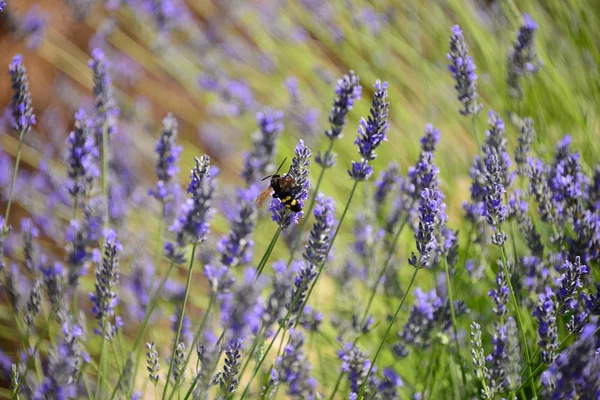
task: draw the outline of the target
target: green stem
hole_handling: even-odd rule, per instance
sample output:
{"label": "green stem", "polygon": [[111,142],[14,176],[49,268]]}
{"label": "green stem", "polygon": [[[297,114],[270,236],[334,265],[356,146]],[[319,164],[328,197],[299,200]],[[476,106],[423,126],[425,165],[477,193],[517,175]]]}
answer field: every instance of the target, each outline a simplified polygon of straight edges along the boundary
{"label": "green stem", "polygon": [[[100,355],[99,360],[99,368],[96,385],[96,398],[101,400],[102,396],[102,387],[101,380],[104,380],[106,368],[105,358],[104,355],[106,347],[105,330],[105,324],[106,326],[105,317],[102,320],[102,342]],[[115,390],[117,389],[115,386]]]}
{"label": "green stem", "polygon": [[259,369],[273,345],[276,339],[283,328],[283,324],[280,325],[273,338],[270,342],[269,345],[261,358],[254,368],[251,376],[248,382],[242,395],[241,400],[245,399],[249,391],[252,381],[257,374]]}
{"label": "green stem", "polygon": [[267,249],[263,255],[257,267],[257,273],[255,279],[258,279],[262,273],[267,262],[271,254],[282,231],[281,225],[280,227],[279,225],[276,232],[272,238],[270,243]]}
{"label": "green stem", "polygon": [[395,322],[411,288],[416,278],[418,272],[420,268],[415,268],[414,272],[408,286],[400,303],[393,317],[388,326],[388,327],[371,363],[370,367],[361,387],[357,399],[362,399],[366,386],[368,380],[374,366],[386,340]]}
{"label": "green stem", "polygon": [[[288,319],[291,314],[290,310],[294,309],[300,296],[296,296],[293,300],[291,305],[288,310],[288,312],[281,322],[279,327],[265,352],[255,367],[248,383],[243,393],[242,398],[243,399],[247,396],[250,386],[260,367],[264,361],[274,342],[283,328]],[[349,197],[337,227],[326,252],[324,259],[327,260],[329,254],[332,248],[353,197],[359,181],[355,181],[350,193]],[[313,289],[317,283],[318,279],[322,272],[326,261],[320,265],[318,273],[309,290],[302,306],[297,315],[301,315]],[[299,318],[295,321],[297,326]]]}
{"label": "green stem", "polygon": [[123,373],[123,369],[121,368],[120,363],[117,356],[117,352],[114,343],[115,342],[111,340],[110,343],[115,361],[119,374]]}
{"label": "green stem", "polygon": [[[292,261],[301,241],[303,233],[306,227],[312,211],[315,205],[317,196],[319,192],[319,190],[326,168],[322,166],[316,185],[313,191],[313,195],[309,206],[306,212],[299,230],[295,239],[294,244],[291,250],[287,265],[288,268]],[[334,142],[335,141],[331,140],[329,146],[324,155],[327,156],[332,149]]]}
{"label": "green stem", "polygon": [[447,260],[445,256],[443,256],[442,261],[444,265],[446,279],[446,283],[452,322],[453,329],[457,355],[461,371],[464,389],[466,392],[467,386],[466,377],[463,360],[461,353],[458,335],[458,328],[456,316],[454,308],[454,303],[452,283],[450,276],[448,264]]}
{"label": "green stem", "polygon": [[[298,313],[299,316],[303,314],[304,309],[312,292],[316,285],[321,275],[328,258],[330,252],[344,220],[352,200],[357,187],[359,181],[355,180],[348,199],[333,236],[324,257],[324,262],[320,266],[317,275],[314,280]],[[301,318],[297,318],[295,323],[294,328],[296,328]]]}
{"label": "green stem", "polygon": [[174,361],[175,357],[174,356],[180,338],[187,301],[191,284],[191,280],[193,273],[193,267],[195,255],[197,244],[195,243],[193,244],[189,265],[185,291],[181,311],[178,322],[178,326],[171,354],[171,358],[169,367],[162,396],[162,399],[164,400],[166,395],[169,384],[170,377],[173,369]]}
{"label": "green stem", "polygon": [[[368,316],[369,311],[377,291],[380,282],[386,271],[394,253],[394,251],[400,236],[408,220],[408,215],[403,221],[393,239],[392,244],[389,249],[386,261],[378,276],[370,295],[360,326],[364,326]],[[336,394],[342,379],[343,375],[343,370],[338,375],[334,389],[329,398],[331,400],[333,400]],[[360,334],[356,336],[354,341],[353,346],[355,346],[360,338]]]}
{"label": "green stem", "polygon": [[[190,386],[183,400],[187,400],[190,397],[194,390],[197,383],[200,378],[200,374],[198,372],[195,377]],[[156,399],[156,396],[155,397]]]}
{"label": "green stem", "polygon": [[3,232],[2,233],[2,237],[4,238],[8,232],[8,221],[10,214],[11,207],[13,199],[14,191],[15,186],[19,168],[22,148],[24,133],[25,135],[25,130],[22,130],[19,135],[19,142],[16,155],[15,162],[15,166],[13,172],[9,193],[6,211],[5,211]]}
{"label": "green stem", "polygon": [[[147,308],[142,325],[138,331],[131,352],[135,352],[143,338],[149,322],[151,315],[153,311],[157,305],[162,291],[175,264],[174,262],[171,262],[161,282],[158,287],[153,297],[152,295],[151,301]],[[118,379],[117,383],[113,391],[111,396],[111,400],[115,398],[117,392],[117,388],[122,379],[123,375],[121,374]]]}
{"label": "green stem", "polygon": [[[506,280],[509,288],[511,300],[515,309],[515,313],[521,337],[525,352],[527,363],[529,365],[529,369],[530,375],[532,375],[531,360],[530,352],[525,334],[520,312],[520,308],[512,285],[510,276],[508,272],[507,263],[507,257],[506,257],[504,245],[500,246],[503,268]],[[534,398],[537,398],[537,391],[534,384],[532,387]]]}
{"label": "green stem", "polygon": [[[198,342],[205,329],[208,318],[215,301],[215,294],[213,293],[210,297],[209,303],[205,311],[203,318],[199,327],[193,339],[192,344],[194,344]],[[194,348],[194,346],[191,346],[186,357],[183,365],[182,370],[185,370],[191,358]],[[177,381],[174,388],[169,397],[169,400],[173,398],[177,387],[182,383],[181,381],[183,374]]]}
{"label": "green stem", "polygon": [[394,237],[392,244],[389,249],[386,260],[383,267],[380,272],[374,284],[362,319],[361,326],[365,325],[368,315],[369,311],[382,279],[386,272],[392,258],[395,252],[396,246],[400,236],[408,220],[408,215],[403,221]]}
{"label": "green stem", "polygon": [[264,327],[265,326],[261,326],[260,330],[252,344],[252,345],[248,353],[248,354],[247,358],[242,367],[238,376],[241,378],[242,377],[252,358],[258,344],[262,338],[262,334]]}

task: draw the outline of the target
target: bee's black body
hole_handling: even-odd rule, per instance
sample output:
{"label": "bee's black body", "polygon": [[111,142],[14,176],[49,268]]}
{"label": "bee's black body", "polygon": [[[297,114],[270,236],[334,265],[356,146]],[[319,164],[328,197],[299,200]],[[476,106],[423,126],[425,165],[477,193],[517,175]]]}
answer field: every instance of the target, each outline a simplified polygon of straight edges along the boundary
{"label": "bee's black body", "polygon": [[302,208],[297,198],[300,188],[300,187],[296,185],[294,178],[288,175],[281,176],[277,173],[271,177],[271,187],[273,190],[273,198],[279,198],[291,212],[300,212]]}

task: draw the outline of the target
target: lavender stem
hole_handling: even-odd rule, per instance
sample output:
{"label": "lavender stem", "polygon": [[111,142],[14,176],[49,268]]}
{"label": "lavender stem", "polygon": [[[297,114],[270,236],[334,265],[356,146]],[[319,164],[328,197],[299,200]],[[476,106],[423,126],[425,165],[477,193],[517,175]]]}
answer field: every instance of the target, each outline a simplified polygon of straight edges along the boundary
{"label": "lavender stem", "polygon": [[400,303],[395,313],[390,322],[382,340],[381,341],[379,346],[372,361],[366,376],[362,385],[357,399],[361,399],[364,393],[368,379],[379,355],[388,336],[398,316],[403,304],[406,299],[409,292],[416,278],[418,272],[421,268],[415,268],[415,272],[413,274],[408,286]]}
{"label": "lavender stem", "polygon": [[197,244],[194,242],[192,249],[188,270],[186,285],[183,302],[180,315],[179,317],[178,326],[173,346],[169,369],[167,375],[163,392],[162,397],[163,400],[165,399],[166,393],[169,385],[169,381],[173,368],[174,362],[175,356],[174,358],[175,351],[179,342],[180,337],[183,324],[184,315],[190,288],[194,261]]}

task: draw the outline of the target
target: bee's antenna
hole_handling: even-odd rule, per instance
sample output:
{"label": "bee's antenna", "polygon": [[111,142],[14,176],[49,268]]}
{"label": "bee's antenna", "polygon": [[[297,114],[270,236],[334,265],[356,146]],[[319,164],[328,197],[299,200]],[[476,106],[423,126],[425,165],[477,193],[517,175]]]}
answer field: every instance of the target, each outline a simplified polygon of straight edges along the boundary
{"label": "bee's antenna", "polygon": [[287,159],[287,157],[285,158],[284,159],[278,168],[275,174],[277,174],[281,168],[284,164]]}
{"label": "bee's antenna", "polygon": [[275,173],[275,174],[270,175],[263,178],[261,181],[263,181],[269,178],[270,178],[278,173],[281,168],[284,164],[287,159],[287,156],[282,162]]}

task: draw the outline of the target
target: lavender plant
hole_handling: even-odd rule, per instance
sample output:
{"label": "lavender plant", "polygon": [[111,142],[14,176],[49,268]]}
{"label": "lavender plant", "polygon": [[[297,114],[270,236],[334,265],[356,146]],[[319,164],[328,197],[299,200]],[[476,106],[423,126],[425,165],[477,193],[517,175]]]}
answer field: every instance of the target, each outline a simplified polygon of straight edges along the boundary
{"label": "lavender plant", "polygon": [[[108,1],[68,0],[66,4],[92,35],[86,51],[82,29],[70,29],[71,17],[40,6],[23,9],[15,2],[0,2],[0,16],[9,48],[21,47],[28,52],[10,61],[5,111],[0,110],[0,251],[0,333],[3,339],[0,355],[1,398],[175,399],[328,398],[372,399],[423,398],[598,398],[598,322],[600,297],[596,271],[600,257],[600,166],[594,139],[598,80],[592,35],[598,19],[588,1],[570,4],[569,15],[554,3],[527,7],[545,23],[538,25],[526,14],[506,61],[495,52],[519,9],[471,3],[467,14],[463,4],[396,5],[357,6],[351,2],[267,2],[206,7],[180,1]],[[179,158],[194,162],[186,195],[180,184]],[[335,88],[333,103],[323,128],[318,119],[327,104],[327,87]],[[485,105],[488,120],[483,142],[477,136],[478,118]],[[363,92],[356,72],[367,78],[387,77]],[[272,185],[260,181],[287,157]],[[356,141],[344,139],[345,127],[358,123]],[[269,197],[271,222],[257,203]],[[446,52],[452,83],[438,60]],[[538,53],[552,61],[541,74]],[[354,67],[336,83],[335,70]],[[371,96],[370,109],[359,101],[363,94]],[[486,23],[476,24],[464,15],[476,15]],[[478,148],[463,133],[472,129]],[[469,347],[474,368],[465,365]],[[419,142],[411,136],[425,125]],[[435,18],[445,14],[455,27]],[[353,111],[368,113],[359,121]]]}

